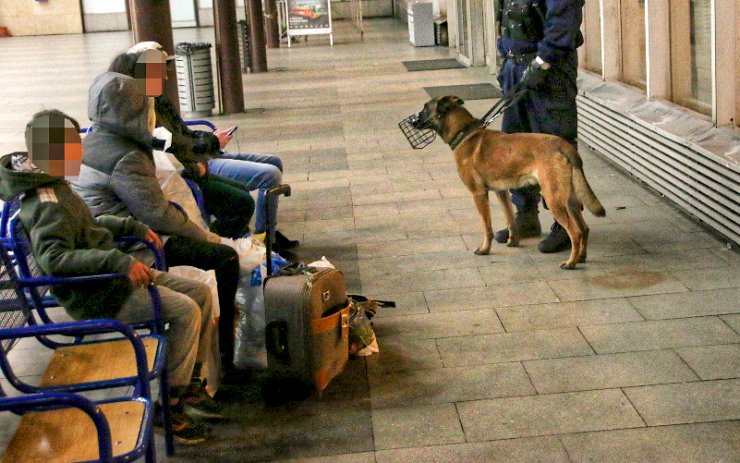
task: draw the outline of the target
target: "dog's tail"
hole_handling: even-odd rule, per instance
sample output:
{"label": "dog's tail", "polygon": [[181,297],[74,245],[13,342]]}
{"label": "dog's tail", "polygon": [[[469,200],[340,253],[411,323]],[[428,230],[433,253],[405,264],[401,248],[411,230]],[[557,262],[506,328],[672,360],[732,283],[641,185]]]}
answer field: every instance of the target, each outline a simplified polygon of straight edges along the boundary
{"label": "dog's tail", "polygon": [[576,149],[568,143],[564,143],[560,151],[568,160],[573,167],[573,184],[577,198],[597,217],[604,217],[606,213],[605,209],[596,196],[590,186],[585,176],[583,169],[582,161]]}

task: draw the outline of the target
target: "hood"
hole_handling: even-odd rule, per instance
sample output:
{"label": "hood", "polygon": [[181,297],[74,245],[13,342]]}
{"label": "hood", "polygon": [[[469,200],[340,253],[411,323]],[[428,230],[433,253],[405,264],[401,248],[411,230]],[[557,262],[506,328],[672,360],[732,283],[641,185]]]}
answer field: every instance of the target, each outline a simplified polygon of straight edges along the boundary
{"label": "hood", "polygon": [[12,156],[25,153],[17,152],[3,156],[0,160],[0,198],[4,201],[8,201],[21,193],[43,186],[47,186],[58,183],[67,183],[63,178],[56,178],[42,172],[19,172],[12,170],[11,164]]}
{"label": "hood", "polygon": [[151,135],[148,130],[148,98],[134,78],[122,74],[111,72],[106,72],[97,76],[89,90],[88,116],[97,126],[121,136],[129,138],[146,146],[151,146]]}

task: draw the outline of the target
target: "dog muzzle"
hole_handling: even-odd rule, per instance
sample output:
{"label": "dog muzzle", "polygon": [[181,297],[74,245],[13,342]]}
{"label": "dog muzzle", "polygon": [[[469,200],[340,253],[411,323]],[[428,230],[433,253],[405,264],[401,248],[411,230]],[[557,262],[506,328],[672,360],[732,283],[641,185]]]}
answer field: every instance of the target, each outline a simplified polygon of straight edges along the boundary
{"label": "dog muzzle", "polygon": [[427,128],[423,129],[416,128],[419,126],[423,126],[417,114],[413,114],[401,121],[398,125],[402,132],[409,142],[413,149],[422,149],[433,142],[436,137],[436,132],[432,129]]}

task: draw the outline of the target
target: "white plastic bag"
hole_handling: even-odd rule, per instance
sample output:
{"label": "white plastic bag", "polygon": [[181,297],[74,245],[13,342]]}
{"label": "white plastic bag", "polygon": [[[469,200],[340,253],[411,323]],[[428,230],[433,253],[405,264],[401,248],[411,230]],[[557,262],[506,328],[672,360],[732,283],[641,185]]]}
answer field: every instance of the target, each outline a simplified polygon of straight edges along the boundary
{"label": "white plastic bag", "polygon": [[220,376],[221,366],[219,344],[219,340],[218,319],[220,315],[220,307],[217,288],[216,276],[214,270],[204,270],[189,266],[177,266],[169,268],[168,272],[175,275],[195,280],[204,283],[209,286],[212,296],[212,325],[211,344],[208,350],[207,359],[201,368],[201,375],[207,379],[207,388],[209,393],[213,396],[220,383]]}
{"label": "white plastic bag", "polygon": [[171,153],[155,150],[153,153],[156,170],[156,176],[165,198],[168,200],[178,204],[185,212],[190,220],[205,230],[209,230],[190,188],[180,174],[183,169],[183,167]]}
{"label": "white plastic bag", "polygon": [[251,273],[253,269],[265,261],[266,249],[263,243],[258,239],[251,237],[233,239],[221,237],[221,244],[227,245],[235,249],[238,255],[240,264],[241,273],[251,278]]}
{"label": "white plastic bag", "polygon": [[266,324],[263,291],[261,283],[265,273],[265,267],[261,265],[248,273],[241,271],[235,303],[239,310],[239,318],[236,329],[234,363],[237,368],[245,369],[262,370],[267,368],[266,336],[265,331]]}

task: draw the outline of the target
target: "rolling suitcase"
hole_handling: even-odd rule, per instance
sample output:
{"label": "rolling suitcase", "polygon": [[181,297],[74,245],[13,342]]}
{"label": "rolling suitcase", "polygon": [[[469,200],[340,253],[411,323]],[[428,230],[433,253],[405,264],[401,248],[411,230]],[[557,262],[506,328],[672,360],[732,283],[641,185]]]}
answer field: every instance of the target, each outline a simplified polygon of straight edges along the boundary
{"label": "rolling suitcase", "polygon": [[[293,381],[312,386],[320,393],[343,369],[348,359],[349,301],[346,294],[344,277],[341,271],[332,268],[318,269],[292,275],[272,275],[270,233],[269,229],[266,233],[267,267],[267,277],[264,283],[264,295],[268,373],[271,379]],[[290,195],[290,185],[281,185],[266,192],[267,197],[277,195]]]}

